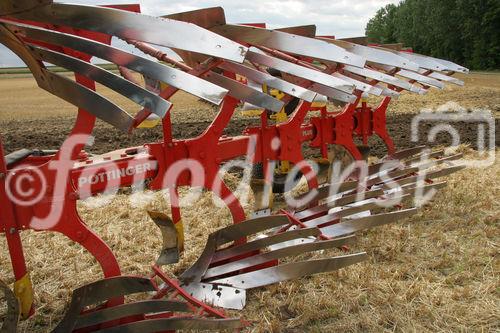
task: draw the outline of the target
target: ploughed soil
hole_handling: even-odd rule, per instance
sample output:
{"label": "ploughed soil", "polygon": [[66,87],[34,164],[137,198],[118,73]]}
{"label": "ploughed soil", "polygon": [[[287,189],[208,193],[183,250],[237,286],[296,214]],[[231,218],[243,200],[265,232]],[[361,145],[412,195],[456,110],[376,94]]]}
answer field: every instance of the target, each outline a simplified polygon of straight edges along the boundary
{"label": "ploughed soil", "polygon": [[[32,78],[25,76],[6,78],[0,77],[0,130],[5,150],[9,152],[24,148],[37,149],[57,149],[67,136],[74,124],[76,116],[74,107],[36,88]],[[470,112],[479,109],[486,109],[492,112],[497,128],[500,120],[500,74],[472,74],[460,78],[465,80],[465,87],[449,85],[443,90],[431,90],[425,97],[405,94],[390,104],[387,117],[387,128],[399,150],[421,144],[432,146],[451,145],[451,135],[443,131],[430,143],[427,137],[430,131],[438,122],[434,121],[423,121],[419,127],[419,140],[412,143],[411,132],[412,120],[422,109],[435,110],[439,108],[452,111],[462,108]],[[184,93],[180,93],[173,98],[174,107],[172,111],[173,131],[174,137],[179,139],[192,138],[202,133],[210,124],[217,112],[217,108],[212,106]],[[105,153],[120,148],[141,145],[145,143],[160,141],[162,137],[162,130],[160,126],[150,129],[137,129],[130,135],[125,134],[98,120],[94,129],[95,143],[86,149],[95,154]],[[458,122],[452,124],[460,136],[461,143],[468,144],[473,148],[477,147],[478,124],[474,122]],[[225,130],[225,134],[229,136],[239,135],[246,127],[259,125],[259,117],[244,117],[237,110],[229,125]],[[100,86],[99,91],[107,97],[112,99],[131,113],[137,111],[136,107],[128,101]],[[379,139],[375,137],[370,140],[371,154],[379,156],[385,154],[385,147]],[[318,153],[305,145],[305,155],[310,156]],[[379,99],[372,97],[372,104],[376,105]],[[496,135],[496,146],[500,141],[500,135]]]}

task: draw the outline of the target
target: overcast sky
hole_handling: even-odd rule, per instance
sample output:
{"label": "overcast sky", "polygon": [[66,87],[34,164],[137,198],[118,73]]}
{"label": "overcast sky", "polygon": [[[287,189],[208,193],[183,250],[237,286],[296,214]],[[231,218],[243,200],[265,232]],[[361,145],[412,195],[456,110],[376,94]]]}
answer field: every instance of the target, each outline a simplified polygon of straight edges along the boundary
{"label": "overcast sky", "polygon": [[[396,3],[400,0],[282,0],[224,0],[220,1],[204,0],[139,0],[135,1],[127,0],[102,1],[90,0],[79,0],[72,3],[89,4],[103,4],[140,3],[143,13],[157,16],[167,14],[215,6],[222,6],[225,11],[227,22],[232,23],[259,22],[266,22],[270,28],[308,24],[317,24],[317,34],[334,35],[338,37],[347,37],[362,36],[367,22],[379,8],[389,3]],[[23,66],[22,62],[14,55],[0,44],[0,67]]]}

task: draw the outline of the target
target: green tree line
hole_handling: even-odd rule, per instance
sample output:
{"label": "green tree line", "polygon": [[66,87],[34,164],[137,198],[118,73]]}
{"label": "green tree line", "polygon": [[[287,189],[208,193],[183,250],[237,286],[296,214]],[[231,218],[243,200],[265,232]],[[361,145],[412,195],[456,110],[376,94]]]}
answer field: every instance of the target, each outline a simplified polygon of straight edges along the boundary
{"label": "green tree line", "polygon": [[500,0],[403,0],[398,5],[390,4],[378,10],[375,16],[371,18],[366,27],[366,34],[372,42],[381,43],[402,43],[406,46],[412,47],[415,52],[449,60],[475,70],[483,70],[500,69]]}

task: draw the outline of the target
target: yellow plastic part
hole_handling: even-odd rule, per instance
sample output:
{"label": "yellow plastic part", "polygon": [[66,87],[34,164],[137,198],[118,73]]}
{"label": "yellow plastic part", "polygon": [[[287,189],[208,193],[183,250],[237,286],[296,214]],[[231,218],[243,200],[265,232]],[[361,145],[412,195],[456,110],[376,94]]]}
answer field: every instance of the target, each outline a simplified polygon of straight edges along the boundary
{"label": "yellow plastic part", "polygon": [[313,102],[311,105],[312,108],[321,108],[327,106],[327,103],[323,102]]}
{"label": "yellow plastic part", "polygon": [[286,121],[287,121],[288,117],[286,113],[284,108],[283,108],[280,110],[281,111],[274,114],[270,117],[278,123],[282,123]]}
{"label": "yellow plastic part", "polygon": [[21,315],[22,319],[26,319],[30,316],[33,303],[33,290],[32,283],[28,272],[20,279],[14,282],[14,293],[18,299],[20,304]]}
{"label": "yellow plastic part", "polygon": [[270,95],[275,98],[279,100],[281,100],[285,95],[286,94],[277,89],[272,88],[272,89],[269,90],[269,95]]}
{"label": "yellow plastic part", "polygon": [[262,109],[249,109],[247,110],[242,110],[240,111],[243,116],[251,117],[256,116],[260,116],[263,111]]}
{"label": "yellow plastic part", "polygon": [[161,121],[161,118],[153,114],[152,114],[141,123],[136,127],[138,128],[153,128],[157,126]]}
{"label": "yellow plastic part", "polygon": [[286,161],[281,161],[279,164],[280,173],[285,174],[287,174],[290,170],[290,162],[285,160]]}
{"label": "yellow plastic part", "polygon": [[[279,111],[281,112],[276,113],[273,115],[270,117],[278,123],[282,123],[287,121],[288,119],[288,115],[287,115],[284,107]],[[288,173],[290,170],[290,165],[289,161],[280,161],[277,166],[278,172],[284,174]],[[269,92],[270,95],[280,100],[285,97],[285,93],[277,89],[270,89]],[[266,89],[267,91],[267,87],[265,87]]]}
{"label": "yellow plastic part", "polygon": [[317,163],[318,164],[322,164],[326,165],[331,163],[330,162],[328,158],[318,157],[320,158],[313,158],[313,161]]}
{"label": "yellow plastic part", "polygon": [[183,252],[184,250],[184,231],[183,224],[182,220],[178,220],[174,225],[177,233],[178,245],[179,252]]}
{"label": "yellow plastic part", "polygon": [[161,90],[163,90],[169,87],[169,85],[162,81],[160,81],[160,86]]}
{"label": "yellow plastic part", "polygon": [[262,91],[267,94],[268,92],[268,88],[267,84],[263,83],[265,84],[262,84]]}

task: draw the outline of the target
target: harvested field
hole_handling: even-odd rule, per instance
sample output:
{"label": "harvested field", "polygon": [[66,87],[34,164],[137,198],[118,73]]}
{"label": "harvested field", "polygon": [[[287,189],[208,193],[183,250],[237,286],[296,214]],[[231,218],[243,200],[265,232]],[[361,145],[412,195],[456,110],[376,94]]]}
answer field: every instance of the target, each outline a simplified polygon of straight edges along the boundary
{"label": "harvested field", "polygon": [[[500,264],[499,260],[500,224],[500,164],[498,160],[487,169],[469,169],[448,177],[448,186],[439,192],[429,205],[411,218],[361,234],[353,250],[365,250],[371,260],[335,272],[269,287],[248,293],[246,310],[230,314],[243,317],[253,323],[248,332],[272,332],[397,331],[492,332],[500,330]],[[72,289],[102,277],[100,270],[93,258],[72,242],[57,234],[26,232],[21,235],[36,294],[37,315],[21,325],[21,332],[47,332],[58,322],[67,306]],[[117,255],[124,273],[146,275],[161,245],[160,232],[145,214],[147,209],[168,209],[166,194],[145,192],[130,196],[120,195],[110,200],[100,197],[80,203],[79,208],[82,219],[106,241]],[[56,149],[66,137],[76,117],[75,108],[36,88],[33,79],[26,75],[16,74],[0,78],[0,134],[8,152],[23,148]],[[474,74],[459,77],[465,80],[465,87],[448,86],[444,91],[433,90],[426,96],[403,95],[391,105],[388,117],[388,127],[399,148],[418,145],[410,141],[410,121],[421,108],[436,108],[450,100],[468,109],[485,108],[492,110],[498,129],[500,120],[500,74]],[[203,248],[208,233],[231,223],[229,211],[214,204],[210,193],[204,193],[196,205],[183,208],[183,219],[186,226],[186,251],[180,263],[167,269],[172,273],[181,271],[197,258]],[[178,94],[171,101],[182,106],[173,108],[174,135],[180,138],[193,136],[205,129],[215,114],[215,109],[185,94]],[[95,131],[96,143],[88,150],[97,153],[161,139],[161,129],[141,130],[129,137],[99,122]],[[476,134],[473,125],[459,124],[458,129],[463,138],[461,149],[468,157],[475,156]],[[0,278],[12,285],[13,281],[6,243],[2,236],[0,245]],[[229,135],[239,134],[246,126],[257,121],[236,115],[227,131]],[[385,151],[379,142],[374,142],[373,155],[381,156]],[[450,138],[440,135],[434,145],[441,146],[449,143]],[[237,176],[230,174],[226,177],[232,188],[238,182]],[[134,113],[133,105],[118,97],[119,102]],[[245,208],[249,214],[252,201],[251,197]],[[100,87],[100,91],[110,97],[110,92]],[[498,130],[495,145],[499,146]]]}

